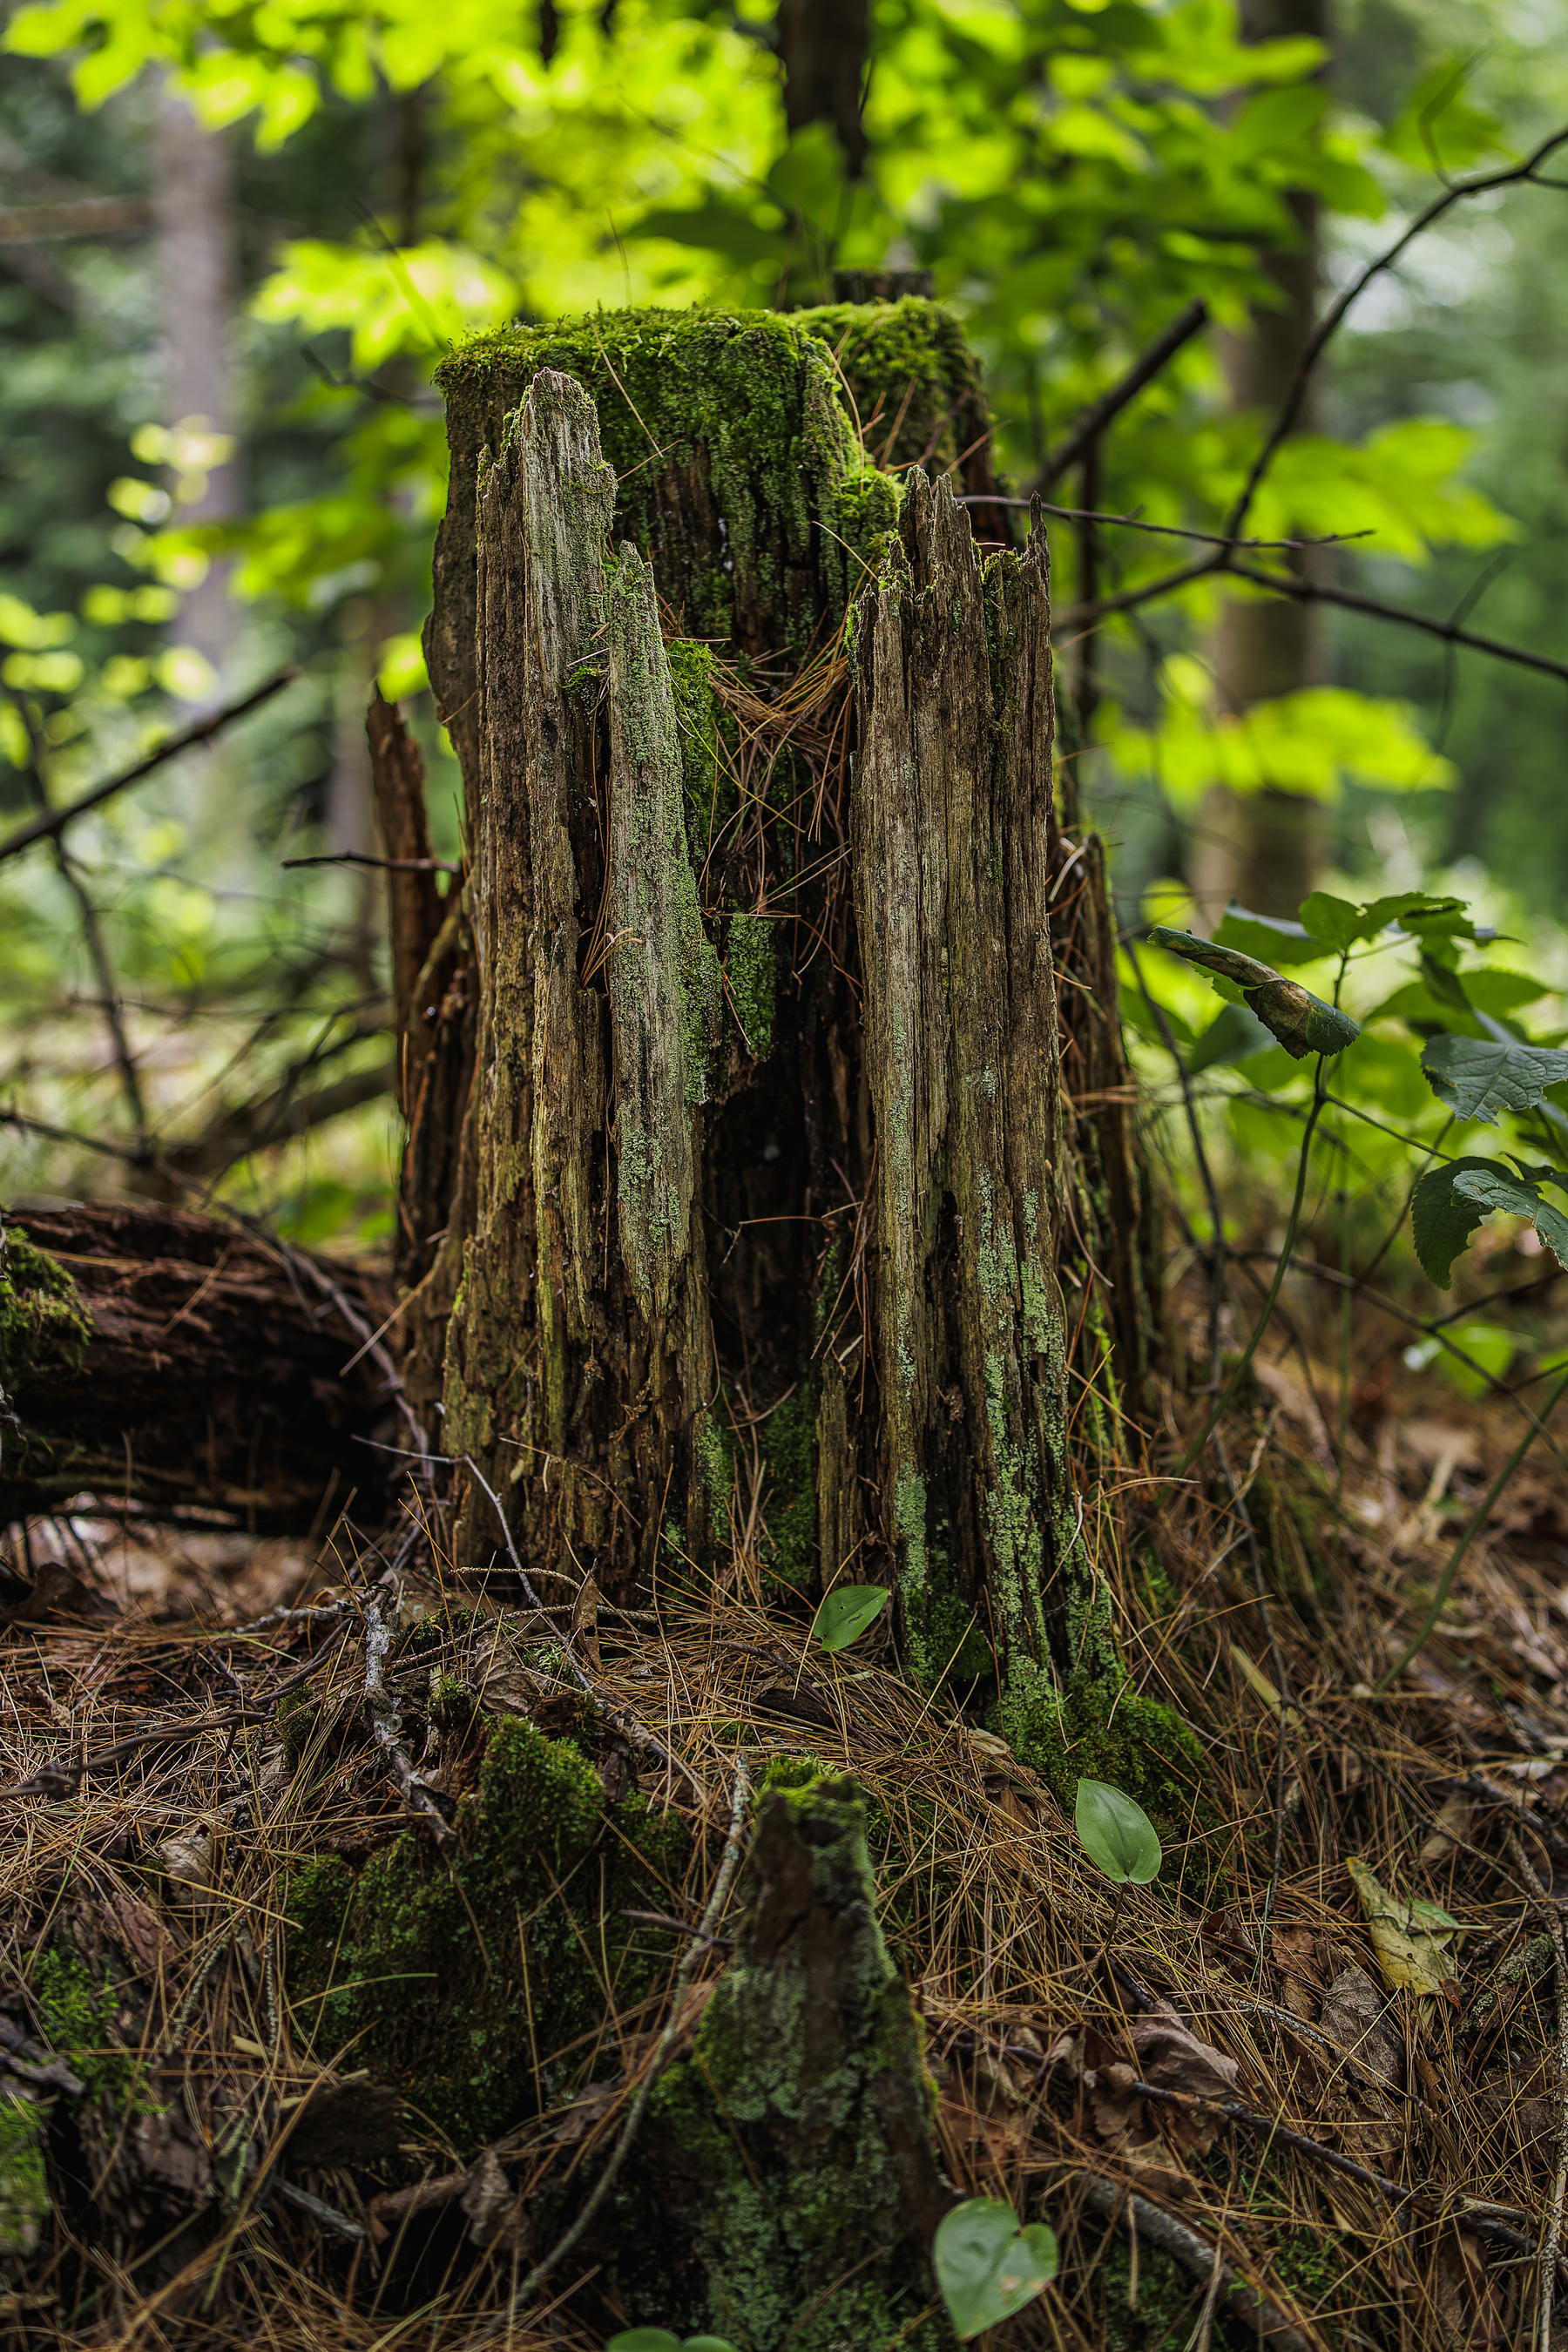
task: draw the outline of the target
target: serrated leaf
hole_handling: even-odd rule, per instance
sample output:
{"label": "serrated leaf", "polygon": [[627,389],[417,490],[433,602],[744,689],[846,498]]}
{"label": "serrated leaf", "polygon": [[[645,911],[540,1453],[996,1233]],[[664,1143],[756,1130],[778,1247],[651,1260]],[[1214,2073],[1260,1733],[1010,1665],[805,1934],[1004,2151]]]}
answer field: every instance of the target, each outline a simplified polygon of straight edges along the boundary
{"label": "serrated leaf", "polygon": [[1458,1177],[1466,1171],[1483,1170],[1507,1174],[1492,1161],[1477,1159],[1465,1159],[1434,1164],[1417,1181],[1412,1196],[1412,1229],[1416,1255],[1425,1274],[1440,1288],[1451,1285],[1453,1262],[1468,1246],[1471,1236],[1486,1213],[1482,1204],[1456,1189]]}
{"label": "serrated leaf", "polygon": [[1335,1055],[1346,1049],[1360,1034],[1359,1025],[1346,1014],[1238,949],[1185,932],[1155,926],[1148,934],[1152,943],[1200,967],[1218,987],[1226,983],[1238,991],[1256,1015],[1293,1057],[1300,1059],[1310,1054]]}
{"label": "serrated leaf", "polygon": [[1568,1080],[1568,1051],[1507,1041],[1444,1034],[1427,1041],[1420,1064],[1435,1092],[1452,1108],[1460,1119],[1496,1124],[1501,1110],[1527,1110],[1540,1103],[1547,1087]]}
{"label": "serrated leaf", "polygon": [[1361,911],[1366,929],[1363,935],[1370,938],[1394,923],[1408,929],[1410,917],[1432,919],[1452,915],[1464,916],[1467,903],[1454,897],[1437,897],[1419,892],[1405,892],[1385,896],[1364,905]]}
{"label": "serrated leaf", "polygon": [[1568,1267],[1568,1216],[1542,1200],[1536,1187],[1512,1177],[1506,1171],[1481,1162],[1466,1167],[1455,1181],[1455,1192],[1486,1211],[1499,1211],[1528,1218],[1563,1266]]}
{"label": "serrated leaf", "polygon": [[1110,1784],[1085,1778],[1078,1781],[1075,1807],[1075,1830],[1091,1861],[1116,1884],[1148,1884],[1157,1876],[1163,1863],[1163,1848],[1151,1821],[1135,1801]]}
{"label": "serrated leaf", "polygon": [[889,1600],[889,1589],[878,1585],[858,1585],[839,1587],[826,1597],[813,1618],[812,1634],[825,1651],[834,1654],[850,1645],[873,1623]]}
{"label": "serrated leaf", "polygon": [[1246,1003],[1226,1003],[1211,1024],[1196,1040],[1184,1058],[1189,1075],[1196,1075],[1212,1066],[1237,1064],[1272,1047],[1275,1042],[1272,1034]]}
{"label": "serrated leaf", "polygon": [[1447,1926],[1438,1929],[1428,1916],[1436,1906],[1405,1905],[1380,1884],[1369,1866],[1352,1856],[1345,1863],[1365,1917],[1381,1973],[1390,1990],[1407,1989],[1422,1994],[1438,1994],[1457,1971],[1441,1948],[1458,1925],[1438,1915]]}
{"label": "serrated leaf", "polygon": [[1268,969],[1276,970],[1321,961],[1329,950],[1322,940],[1307,928],[1304,920],[1295,921],[1258,915],[1231,902],[1213,934],[1213,943],[1264,961]]}
{"label": "serrated leaf", "polygon": [[966,2343],[1031,2303],[1057,2275],[1058,2252],[1053,2232],[1042,2222],[1021,2228],[1014,2210],[996,2200],[974,2197],[953,2208],[938,2225],[933,2244],[933,2265],[948,2314],[959,2340]]}

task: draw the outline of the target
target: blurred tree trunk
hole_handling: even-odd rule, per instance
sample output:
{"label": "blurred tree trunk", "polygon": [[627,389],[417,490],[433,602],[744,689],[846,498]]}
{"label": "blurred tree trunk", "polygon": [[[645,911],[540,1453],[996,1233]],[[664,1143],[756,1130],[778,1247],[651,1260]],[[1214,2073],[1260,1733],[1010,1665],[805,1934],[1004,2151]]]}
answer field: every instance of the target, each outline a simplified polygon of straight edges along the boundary
{"label": "blurred tree trunk", "polygon": [[[1202,927],[1211,930],[1231,900],[1276,917],[1294,917],[1299,901],[1314,887],[1324,852],[1323,808],[1315,799],[1269,786],[1244,796],[1216,785],[1205,798],[1193,856],[1193,880]],[[1256,418],[1261,430],[1280,407],[1317,321],[1321,265],[1321,205],[1315,194],[1293,189],[1286,198],[1297,229],[1293,243],[1261,257],[1275,297],[1253,307],[1247,331],[1221,338],[1232,412]],[[1319,607],[1308,604],[1256,594],[1232,597],[1226,604],[1211,647],[1218,709],[1239,715],[1257,703],[1321,683],[1323,656]],[[1240,0],[1240,33],[1247,42],[1304,37],[1329,40],[1329,0]],[[1316,429],[1316,393],[1310,384],[1295,429],[1305,433]],[[1290,567],[1304,572],[1315,559],[1301,552],[1288,558]]]}
{"label": "blurred tree trunk", "polygon": [[[1120,1452],[1121,1404],[1138,1390],[1148,1318],[1139,1182],[1115,1006],[1114,938],[1099,842],[1064,835],[1052,803],[1052,700],[1046,547],[982,559],[948,483],[912,473],[904,495],[866,461],[812,317],[668,320],[604,319],[591,337],[508,331],[447,367],[453,476],[426,647],[468,784],[479,1035],[457,1179],[434,1266],[405,1311],[410,1381],[457,1471],[457,1565],[504,1574],[512,1544],[535,1575],[595,1581],[616,1599],[712,1573],[807,1597],[843,1580],[893,1587],[905,1655],[919,1677],[997,1674],[1003,1717],[1020,1737],[1054,1720],[1070,1678],[1121,1676],[1105,1584],[1090,1564],[1079,1496]],[[911,310],[871,310],[889,325],[889,378],[905,390]],[[865,351],[858,402],[882,397]]]}
{"label": "blurred tree trunk", "polygon": [[869,144],[861,117],[869,56],[869,15],[868,0],[780,0],[777,22],[778,48],[784,68],[786,126],[791,135],[817,122],[826,123],[836,133],[851,179],[862,176]]}
{"label": "blurred tree trunk", "polygon": [[[236,302],[233,166],[226,135],[205,129],[184,97],[168,88],[162,94],[157,118],[155,209],[165,362],[163,405],[167,425],[238,439],[232,345]],[[226,563],[214,562],[202,583],[184,595],[175,632],[177,642],[199,651],[221,680],[233,653],[237,625]],[[182,522],[228,520],[241,510],[241,468],[237,449],[209,469],[201,494],[179,509]]]}

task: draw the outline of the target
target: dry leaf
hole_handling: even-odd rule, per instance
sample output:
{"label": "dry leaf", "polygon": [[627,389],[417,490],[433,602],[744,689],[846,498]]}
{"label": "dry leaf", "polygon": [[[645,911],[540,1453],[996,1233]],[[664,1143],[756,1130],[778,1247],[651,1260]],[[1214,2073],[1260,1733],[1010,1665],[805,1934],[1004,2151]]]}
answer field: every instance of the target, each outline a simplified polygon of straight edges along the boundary
{"label": "dry leaf", "polygon": [[101,1901],[108,1932],[145,1976],[155,1979],[161,1963],[174,1958],[179,1948],[173,1934],[148,1904],[111,1885],[103,1891]]}
{"label": "dry leaf", "polygon": [[1286,1977],[1299,1979],[1304,1984],[1321,1989],[1324,1982],[1320,1947],[1321,1939],[1316,1930],[1304,1924],[1273,1927],[1270,1937],[1270,1954],[1275,1963]]}
{"label": "dry leaf", "polygon": [[1455,1930],[1455,1924],[1436,1906],[1414,1900],[1405,1904],[1384,1888],[1365,1864],[1352,1856],[1345,1864],[1368,1924],[1373,1945],[1384,1982],[1393,1990],[1407,1989],[1422,1994],[1439,1994],[1458,1972],[1442,1949]]}
{"label": "dry leaf", "polygon": [[1372,1979],[1362,1968],[1351,1963],[1334,1976],[1324,1995],[1319,2023],[1331,2041],[1354,2057],[1364,2071],[1396,2087],[1402,2080],[1404,2051],[1385,2022],[1384,2003]]}
{"label": "dry leaf", "polygon": [[1431,1865],[1447,1858],[1459,1842],[1468,1837],[1473,1808],[1468,1800],[1456,1791],[1447,1798],[1436,1817],[1436,1825],[1420,1848],[1420,1860],[1425,1864]]}
{"label": "dry leaf", "polygon": [[1157,2087],[1206,2101],[1217,2102],[1234,2098],[1238,2091],[1238,2063],[1200,2039],[1163,2003],[1159,2010],[1133,2024],[1131,2037],[1139,2058],[1141,2077]]}
{"label": "dry leaf", "polygon": [[468,2240],[482,2252],[489,2249],[506,2235],[515,2239],[522,2218],[521,2192],[514,2191],[493,2148],[486,2148],[471,2168],[468,2183],[458,2202],[468,2223]]}

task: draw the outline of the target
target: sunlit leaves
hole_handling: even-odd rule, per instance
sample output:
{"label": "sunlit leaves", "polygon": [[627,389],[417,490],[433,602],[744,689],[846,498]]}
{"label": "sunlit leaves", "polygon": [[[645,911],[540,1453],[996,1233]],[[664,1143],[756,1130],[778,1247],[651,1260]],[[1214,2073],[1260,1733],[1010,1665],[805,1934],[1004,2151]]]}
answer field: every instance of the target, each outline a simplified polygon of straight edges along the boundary
{"label": "sunlit leaves", "polygon": [[850,1646],[880,1615],[890,1596],[886,1587],[865,1585],[839,1587],[825,1597],[816,1612],[812,1628],[814,1637],[825,1651],[832,1654]]}
{"label": "sunlit leaves", "polygon": [[1463,1119],[1496,1125],[1500,1112],[1528,1110],[1542,1101],[1548,1087],[1568,1080],[1568,1051],[1529,1045],[1512,1040],[1442,1034],[1428,1041],[1421,1056],[1422,1067],[1435,1091]]}

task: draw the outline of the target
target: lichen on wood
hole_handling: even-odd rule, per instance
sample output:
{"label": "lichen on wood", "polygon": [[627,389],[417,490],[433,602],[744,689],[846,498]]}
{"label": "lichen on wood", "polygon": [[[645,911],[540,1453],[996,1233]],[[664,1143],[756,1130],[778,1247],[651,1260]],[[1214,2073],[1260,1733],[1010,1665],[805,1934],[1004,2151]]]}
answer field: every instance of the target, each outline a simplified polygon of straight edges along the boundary
{"label": "lichen on wood", "polygon": [[704,2009],[689,2056],[673,2066],[656,2090],[618,2221],[616,2283],[631,2315],[711,2329],[758,2352],[901,2345],[943,2352],[955,2342],[937,2303],[928,2252],[934,2226],[952,2197],[938,2168],[933,2090],[925,2069],[921,2027],[879,1927],[862,1803],[851,1781],[822,1778],[762,1797],[750,1869],[750,1899],[733,1960]]}

